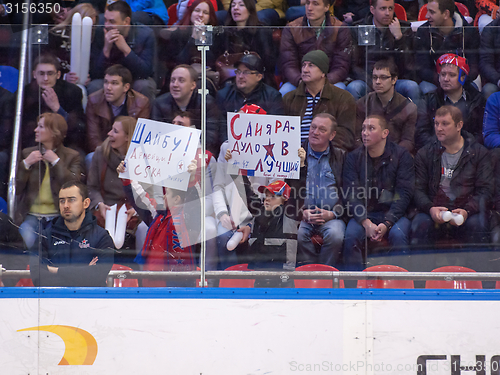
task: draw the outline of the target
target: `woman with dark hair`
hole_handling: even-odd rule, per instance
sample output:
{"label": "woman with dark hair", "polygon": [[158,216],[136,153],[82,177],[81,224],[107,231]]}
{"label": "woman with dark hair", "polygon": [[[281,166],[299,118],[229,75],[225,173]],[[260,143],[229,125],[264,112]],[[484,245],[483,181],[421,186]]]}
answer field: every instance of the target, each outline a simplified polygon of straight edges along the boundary
{"label": "woman with dark hair", "polygon": [[[173,56],[171,61],[172,67],[181,64],[201,63],[201,54],[197,47],[195,40],[203,38],[203,26],[208,25],[217,26],[217,20],[214,7],[210,0],[189,0],[187,11],[177,27],[165,29],[160,32],[161,37],[168,41],[169,56]],[[207,66],[214,68],[216,59],[219,54],[218,44],[218,40],[214,35],[212,39],[212,44],[207,54]]]}
{"label": "woman with dark hair", "polygon": [[278,49],[274,44],[272,37],[272,29],[264,27],[262,27],[257,15],[255,2],[252,0],[231,0],[230,5],[230,11],[227,15],[225,24],[230,27],[225,28],[223,36],[224,48],[223,53],[234,54],[234,53],[255,52],[259,55],[264,63],[265,70],[264,75],[264,82],[272,87],[276,87],[274,76]]}
{"label": "woman with dark hair", "polygon": [[[258,19],[260,24],[267,26],[276,26],[281,24],[280,19],[284,18],[285,14],[283,8],[284,0],[255,0],[257,1],[252,1],[252,3],[257,20]],[[223,5],[225,10],[217,12],[218,19],[221,19],[221,17],[228,17],[232,11],[232,7],[233,1],[227,0],[222,0]],[[250,11],[250,6],[249,8],[250,1],[245,1],[246,8]]]}
{"label": "woman with dark hair", "polygon": [[80,180],[82,175],[81,171],[80,156],[78,152],[66,147],[62,144],[67,132],[67,123],[61,115],[54,113],[44,113],[38,117],[38,124],[35,130],[35,139],[39,145],[22,150],[22,161],[18,164],[17,181],[16,187],[18,198],[18,208],[15,221],[21,223],[20,232],[28,248],[34,245],[41,224],[59,215],[59,190],[64,183],[71,180]]}

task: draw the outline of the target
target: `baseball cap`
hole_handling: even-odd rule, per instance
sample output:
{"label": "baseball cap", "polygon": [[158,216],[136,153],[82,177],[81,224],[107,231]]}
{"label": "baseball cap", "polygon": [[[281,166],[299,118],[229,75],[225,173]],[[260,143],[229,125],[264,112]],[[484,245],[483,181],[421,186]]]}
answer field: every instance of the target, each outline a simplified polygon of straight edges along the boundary
{"label": "baseball cap", "polygon": [[261,186],[257,189],[260,193],[264,193],[265,190],[269,190],[272,193],[277,196],[282,196],[286,199],[290,198],[291,189],[289,185],[283,181],[281,180],[277,180],[266,186]]}

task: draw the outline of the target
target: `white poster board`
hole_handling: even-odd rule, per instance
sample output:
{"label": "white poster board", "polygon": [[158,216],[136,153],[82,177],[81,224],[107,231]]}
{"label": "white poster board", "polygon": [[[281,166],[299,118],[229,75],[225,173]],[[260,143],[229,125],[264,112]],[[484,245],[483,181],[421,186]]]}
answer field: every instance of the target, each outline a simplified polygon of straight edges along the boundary
{"label": "white poster board", "polygon": [[190,162],[194,159],[199,142],[201,130],[140,118],[137,123],[126,157],[126,171],[118,177],[134,180],[145,183],[164,186],[185,191],[187,190],[190,177],[187,168]]}
{"label": "white poster board", "polygon": [[227,120],[229,149],[233,155],[229,163],[240,169],[239,173],[250,176],[258,176],[283,179],[287,178],[299,179],[300,161],[297,150],[301,147],[300,140],[300,117],[295,116],[266,115],[235,113],[227,113]]}

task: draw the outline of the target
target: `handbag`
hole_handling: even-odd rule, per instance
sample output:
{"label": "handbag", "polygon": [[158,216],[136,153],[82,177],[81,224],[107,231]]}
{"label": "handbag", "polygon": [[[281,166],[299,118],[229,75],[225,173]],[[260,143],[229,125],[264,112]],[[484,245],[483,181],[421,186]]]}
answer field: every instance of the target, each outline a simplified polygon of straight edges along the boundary
{"label": "handbag", "polygon": [[235,70],[234,65],[237,62],[245,55],[253,55],[261,58],[256,52],[249,51],[247,50],[243,52],[230,54],[226,49],[223,55],[219,56],[215,63],[216,69],[219,74],[220,88],[227,80],[235,78],[236,75],[234,71]]}

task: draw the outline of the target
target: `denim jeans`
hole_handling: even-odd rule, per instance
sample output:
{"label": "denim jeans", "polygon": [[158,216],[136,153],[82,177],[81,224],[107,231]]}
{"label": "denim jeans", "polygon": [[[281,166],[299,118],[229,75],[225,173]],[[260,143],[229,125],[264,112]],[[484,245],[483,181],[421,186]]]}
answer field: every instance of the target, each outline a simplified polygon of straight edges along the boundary
{"label": "denim jeans", "polygon": [[[366,258],[367,249],[365,249],[365,245],[366,233],[364,227],[354,219],[351,219],[347,226],[344,243],[344,261],[345,269],[348,270],[358,271],[363,269]],[[390,243],[393,247],[406,247],[409,243],[409,234],[411,222],[406,217],[402,217],[391,229],[387,235]],[[375,225],[379,225],[383,220],[383,215],[377,215],[377,220],[369,215],[369,217]]]}
{"label": "denim jeans", "polygon": [[[328,221],[322,225],[315,225],[302,221],[297,234],[298,240],[298,247],[297,262],[302,265],[305,264],[324,264],[332,266],[337,265],[343,242],[346,228],[345,223],[341,220],[335,219]],[[311,239],[314,234],[320,234],[323,239],[323,243],[318,254]]]}

